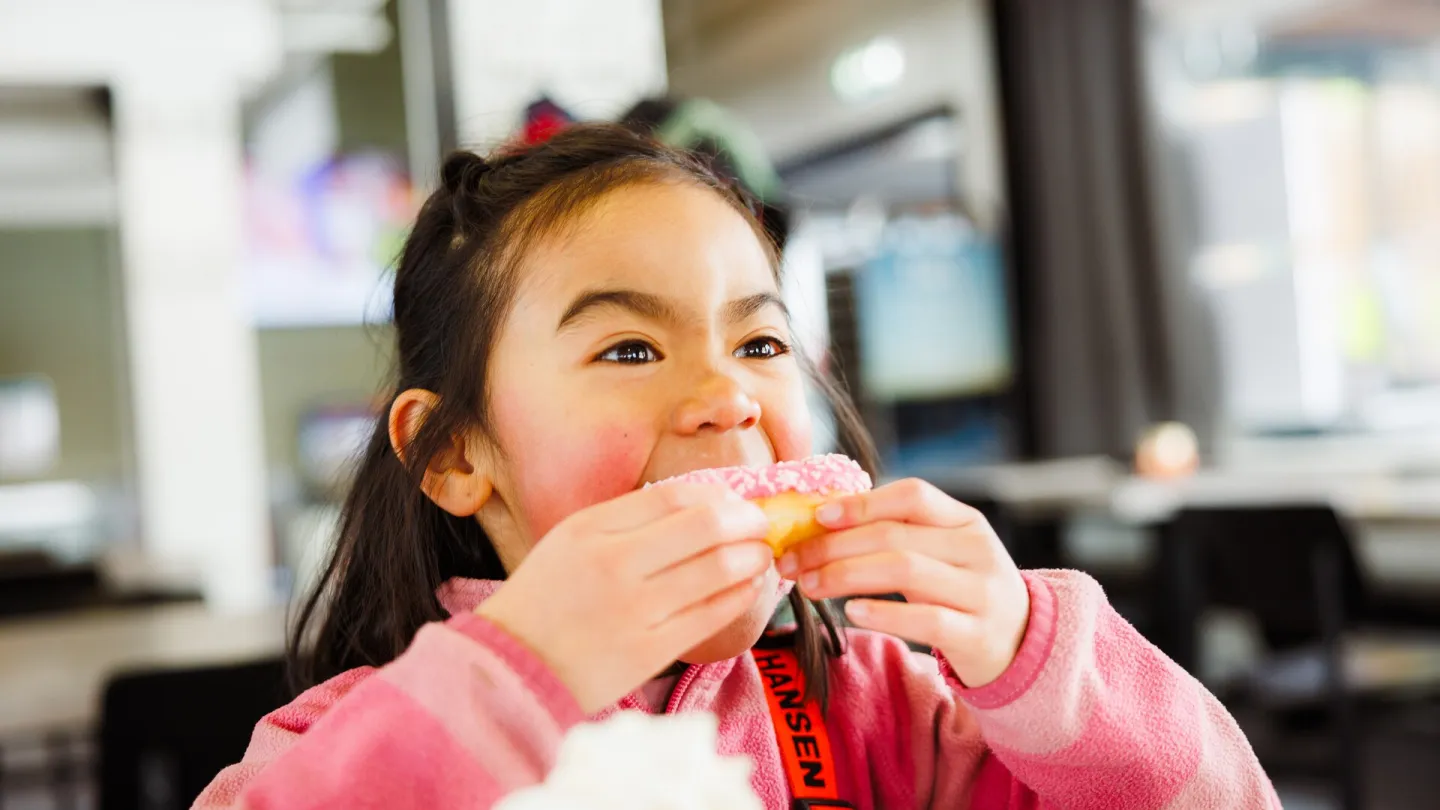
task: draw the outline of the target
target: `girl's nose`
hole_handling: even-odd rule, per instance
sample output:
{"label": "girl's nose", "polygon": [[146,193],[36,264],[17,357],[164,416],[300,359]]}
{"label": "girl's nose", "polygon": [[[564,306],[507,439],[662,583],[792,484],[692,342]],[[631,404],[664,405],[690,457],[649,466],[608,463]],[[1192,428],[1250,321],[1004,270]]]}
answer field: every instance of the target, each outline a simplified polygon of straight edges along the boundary
{"label": "girl's nose", "polygon": [[683,435],[692,435],[708,430],[720,432],[738,428],[749,428],[757,425],[761,415],[760,405],[733,379],[720,373],[707,378],[689,397],[680,403],[675,412],[674,430]]}

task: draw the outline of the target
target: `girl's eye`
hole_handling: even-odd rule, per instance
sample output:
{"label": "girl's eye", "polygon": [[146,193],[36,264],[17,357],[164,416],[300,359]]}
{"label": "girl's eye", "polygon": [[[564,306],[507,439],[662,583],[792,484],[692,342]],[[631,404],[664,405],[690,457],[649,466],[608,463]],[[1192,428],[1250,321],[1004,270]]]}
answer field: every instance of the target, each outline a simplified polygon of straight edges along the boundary
{"label": "girl's eye", "polygon": [[745,359],[767,359],[777,357],[789,353],[790,346],[778,338],[770,336],[754,338],[736,350],[735,356]]}
{"label": "girl's eye", "polygon": [[596,357],[597,361],[629,365],[636,365],[655,362],[661,359],[659,352],[650,344],[640,341],[628,341],[609,348]]}

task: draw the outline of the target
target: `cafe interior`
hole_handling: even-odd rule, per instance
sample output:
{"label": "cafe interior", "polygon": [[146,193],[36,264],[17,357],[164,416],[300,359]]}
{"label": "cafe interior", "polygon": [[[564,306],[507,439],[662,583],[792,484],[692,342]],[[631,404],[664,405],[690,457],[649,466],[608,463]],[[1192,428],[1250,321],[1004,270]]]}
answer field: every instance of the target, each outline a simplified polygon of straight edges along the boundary
{"label": "cafe interior", "polygon": [[[356,452],[388,403],[377,401],[390,369],[390,283],[398,249],[449,150],[493,147],[580,121],[626,121],[735,158],[741,180],[785,219],[784,292],[798,338],[854,399],[879,448],[882,481],[919,476],[983,513],[1021,569],[1078,568],[1094,577],[1126,621],[1220,698],[1242,726],[1287,808],[1427,808],[1440,796],[1440,7],[1426,0],[633,0],[506,3],[493,0],[0,0],[0,808],[186,808],[221,766],[239,760],[256,720],[288,700],[282,663],[287,625],[335,535]],[[817,452],[841,448],[830,412],[816,402]]]}

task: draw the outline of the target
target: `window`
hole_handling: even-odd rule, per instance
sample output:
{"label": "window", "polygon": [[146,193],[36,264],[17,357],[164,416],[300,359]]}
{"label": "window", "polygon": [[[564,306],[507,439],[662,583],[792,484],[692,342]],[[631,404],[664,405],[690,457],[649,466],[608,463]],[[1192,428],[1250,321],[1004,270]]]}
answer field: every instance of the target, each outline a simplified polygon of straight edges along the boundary
{"label": "window", "polygon": [[1174,203],[1185,271],[1213,312],[1226,391],[1224,416],[1231,427],[1247,432],[1342,429],[1368,431],[1440,426],[1440,46],[1440,11],[1426,4],[1333,1],[1246,4],[1244,13],[1190,0],[1150,0],[1149,77],[1162,144],[1160,174],[1166,199]]}

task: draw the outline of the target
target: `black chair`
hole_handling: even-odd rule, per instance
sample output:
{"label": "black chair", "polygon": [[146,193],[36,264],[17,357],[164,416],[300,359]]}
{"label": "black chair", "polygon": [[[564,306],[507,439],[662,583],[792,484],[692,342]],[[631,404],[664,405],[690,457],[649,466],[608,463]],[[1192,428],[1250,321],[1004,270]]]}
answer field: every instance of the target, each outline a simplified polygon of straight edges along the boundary
{"label": "black chair", "polygon": [[47,552],[36,550],[0,550],[0,618],[64,611],[97,603],[102,597],[101,581],[95,566],[91,564],[69,565],[60,562]]}
{"label": "black chair", "polygon": [[1440,686],[1440,646],[1434,633],[1407,633],[1371,622],[1375,601],[1354,552],[1348,530],[1329,505],[1300,505],[1246,508],[1185,508],[1162,530],[1156,609],[1165,632],[1156,642],[1179,663],[1194,673],[1197,661],[1198,627],[1202,612],[1209,606],[1236,608],[1252,615],[1269,648],[1269,655],[1232,687],[1234,696],[1272,713],[1320,707],[1329,715],[1335,740],[1322,772],[1338,777],[1343,808],[1361,808],[1364,794],[1361,699],[1410,698]]}
{"label": "black chair", "polygon": [[289,700],[281,660],[269,659],[256,662],[217,667],[128,673],[113,678],[104,689],[99,735],[99,808],[105,810],[185,810],[223,767],[240,761],[257,721]]}

